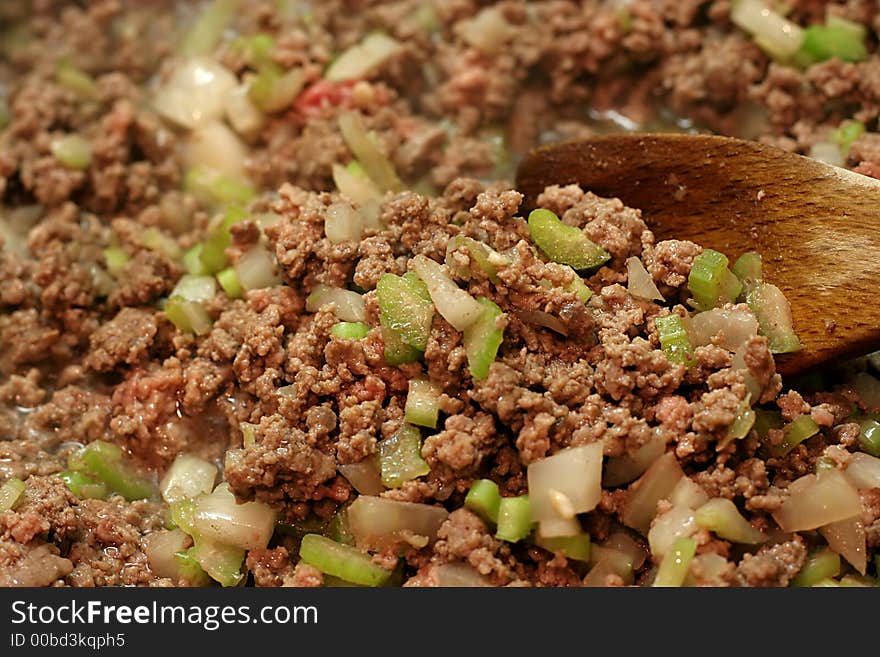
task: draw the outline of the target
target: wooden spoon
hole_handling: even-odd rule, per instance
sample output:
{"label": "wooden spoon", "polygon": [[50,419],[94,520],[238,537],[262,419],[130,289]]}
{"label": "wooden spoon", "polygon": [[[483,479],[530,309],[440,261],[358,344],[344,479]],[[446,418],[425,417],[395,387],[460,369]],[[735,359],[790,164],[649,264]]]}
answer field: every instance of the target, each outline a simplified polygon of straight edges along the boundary
{"label": "wooden spoon", "polygon": [[618,134],[538,148],[521,161],[517,173],[517,188],[525,194],[526,210],[535,207],[537,196],[547,185],[575,183],[601,196],[618,197],[628,205],[639,209],[658,239],[685,239],[725,253],[732,262],[745,251],[757,251],[763,256],[765,279],[779,286],[791,303],[795,329],[804,347],[800,352],[777,356],[777,370],[788,376],[880,349],[880,181],[756,142],[708,135],[672,134]]}

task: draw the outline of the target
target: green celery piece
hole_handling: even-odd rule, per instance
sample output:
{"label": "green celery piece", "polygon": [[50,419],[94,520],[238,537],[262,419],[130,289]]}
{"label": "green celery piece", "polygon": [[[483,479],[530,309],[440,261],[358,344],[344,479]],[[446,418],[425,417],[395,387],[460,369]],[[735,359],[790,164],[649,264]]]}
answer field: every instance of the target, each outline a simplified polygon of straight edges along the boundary
{"label": "green celery piece", "polygon": [[496,533],[496,538],[510,542],[517,542],[527,537],[532,532],[532,524],[528,494],[515,497],[509,497],[501,498],[499,506]]}
{"label": "green celery piece", "polygon": [[388,273],[381,276],[377,284],[376,289],[381,321],[387,328],[396,332],[404,343],[420,351],[424,351],[427,346],[434,314],[434,307],[424,283],[414,274],[407,274],[400,276]]}
{"label": "green celery piece", "polygon": [[275,62],[270,62],[262,67],[259,73],[251,82],[248,92],[249,98],[258,108],[267,113],[274,113],[290,107],[301,91],[305,83],[305,75],[301,69],[295,68],[285,72]]}
{"label": "green celery piece", "polygon": [[385,347],[384,352],[385,361],[392,366],[418,361],[421,357],[423,352],[411,346],[405,342],[398,332],[385,325],[384,321],[380,317],[381,333]]}
{"label": "green celery piece", "polygon": [[787,454],[798,445],[809,438],[819,433],[819,427],[810,415],[801,415],[788,424],[782,427],[783,435],[783,439],[780,444],[769,447],[770,454],[776,457],[780,457]]}
{"label": "green celery piece", "polygon": [[179,50],[179,54],[184,57],[190,57],[211,54],[218,45],[227,26],[232,22],[239,4],[237,0],[213,0],[201,13],[185,35]]}
{"label": "green celery piece", "polygon": [[233,267],[229,267],[217,273],[216,277],[220,285],[226,294],[231,298],[241,298],[243,295],[243,290],[238,278],[236,271]]}
{"label": "green celery piece", "polygon": [[225,587],[236,586],[244,579],[244,574],[240,571],[245,557],[245,550],[237,547],[225,545],[206,540],[200,537],[194,536],[194,545],[189,551],[191,556],[210,577]]}
{"label": "green celery piece", "polygon": [[245,181],[233,179],[205,166],[199,165],[188,170],[185,174],[183,188],[202,202],[209,205],[238,204],[246,204],[254,197],[256,193],[253,187]]}
{"label": "green celery piece", "polygon": [[105,484],[90,477],[82,472],[71,470],[67,470],[62,472],[58,475],[73,494],[80,499],[104,499],[107,495],[107,488]]}
{"label": "green celery piece", "polygon": [[859,443],[861,450],[875,457],[880,457],[880,422],[871,418],[860,421],[860,428]]}
{"label": "green celery piece", "polygon": [[462,340],[466,351],[470,372],[473,379],[482,380],[487,377],[491,366],[503,341],[503,330],[496,327],[496,320],[503,314],[499,306],[484,296],[476,299],[484,308],[477,320],[464,331]]}
{"label": "green celery piece", "polygon": [[840,147],[845,157],[848,154],[853,142],[865,132],[865,127],[864,123],[853,120],[844,120],[830,135],[831,141],[837,143]]}
{"label": "green celery piece", "polygon": [[536,540],[537,545],[551,552],[562,552],[568,559],[586,562],[590,561],[591,551],[591,543],[589,534],[579,534],[574,536],[548,538],[539,536]]}
{"label": "green celery piece", "polygon": [[409,382],[408,393],[405,404],[405,421],[414,425],[435,429],[438,421],[441,391],[440,387],[424,379],[414,379]]}
{"label": "green celery piece", "polygon": [[807,587],[812,586],[825,579],[835,577],[840,573],[841,563],[840,556],[829,549],[825,548],[812,553],[807,558],[802,568],[789,585],[797,587]]}
{"label": "green celery piece", "polygon": [[144,231],[141,237],[141,244],[149,249],[163,254],[173,260],[178,261],[182,259],[183,254],[176,240],[155,227],[150,227]]}
{"label": "green celery piece", "polygon": [[55,72],[55,80],[62,86],[72,91],[82,100],[95,100],[98,96],[98,88],[93,78],[75,66],[67,57],[58,62]]}
{"label": "green celery piece", "polygon": [[694,362],[691,344],[681,317],[675,313],[667,316],[655,317],[655,325],[658,331],[660,344],[670,362],[682,363],[689,367]]}
{"label": "green celery piece", "polygon": [[743,291],[747,292],[756,284],[762,281],[763,273],[763,267],[761,255],[756,252],[748,252],[741,255],[737,260],[732,269],[733,274],[739,279],[743,286]]}
{"label": "green celery piece", "polygon": [[191,585],[200,587],[206,586],[210,583],[210,579],[198,562],[194,555],[196,552],[194,547],[188,549],[179,551],[174,554],[174,558],[177,564],[179,577],[186,579]]}
{"label": "green celery piece", "polygon": [[752,526],[740,513],[732,501],[726,498],[713,498],[695,510],[694,519],[698,526],[713,532],[720,538],[737,543],[750,544],[757,544],[766,540],[763,534]]}
{"label": "green celery piece", "polygon": [[762,282],[754,286],[746,295],[746,301],[759,323],[759,332],[768,338],[771,352],[775,354],[788,353],[800,350],[802,346],[791,324],[789,317],[779,310],[779,306],[785,299],[781,291],[774,285]]}
{"label": "green celery piece", "polygon": [[331,335],[344,339],[356,340],[360,340],[364,338],[369,334],[370,328],[367,324],[360,322],[337,322],[331,329]]}
{"label": "green celery piece", "polygon": [[20,502],[23,497],[25,490],[25,484],[22,480],[13,477],[7,480],[0,488],[0,512],[3,512],[14,509]]}
{"label": "green celery piece", "polygon": [[200,257],[203,266],[208,274],[214,274],[226,268],[228,261],[225,251],[230,245],[232,240],[231,233],[232,226],[248,217],[245,209],[238,205],[232,205],[227,207],[221,219],[211,229],[208,237],[203,246]]}
{"label": "green celery piece", "polygon": [[196,536],[194,521],[196,508],[196,504],[194,500],[187,499],[172,503],[169,507],[169,514],[170,524],[172,524],[191,536]]}
{"label": "green celery piece", "polygon": [[213,323],[211,318],[201,302],[189,300],[176,296],[168,299],[164,309],[165,316],[180,330],[186,332],[192,332],[198,335],[204,335],[210,331]]}
{"label": "green celery piece", "polygon": [[383,585],[393,573],[374,564],[369,554],[351,546],[338,543],[318,534],[307,534],[302,540],[300,547],[300,556],[303,561],[326,574],[354,584],[376,587]]}
{"label": "green celery piece", "polygon": [[821,456],[817,458],[814,467],[814,472],[816,473],[828,471],[836,469],[836,463],[831,457]]}
{"label": "green celery piece", "polygon": [[606,263],[610,258],[610,254],[589,239],[580,229],[562,223],[554,212],[544,209],[536,209],[529,214],[528,223],[533,242],[554,262],[568,265],[577,270],[585,270],[594,269]]}
{"label": "green celery piece", "polygon": [[586,303],[589,301],[593,294],[592,290],[585,284],[579,274],[572,269],[574,276],[573,281],[566,287],[566,291],[574,293],[580,301]]}
{"label": "green celery piece", "polygon": [[486,479],[481,479],[473,482],[465,498],[465,506],[474,512],[486,521],[495,524],[498,522],[498,517],[501,501],[501,497],[498,486],[494,481]]}
{"label": "green celery piece", "polygon": [[109,490],[119,494],[129,501],[133,500],[153,498],[157,496],[157,487],[152,478],[140,473],[125,461],[122,450],[117,445],[102,441],[94,441],[80,451],[75,462],[83,467],[76,469],[105,484]]}
{"label": "green celery piece", "polygon": [[418,429],[405,423],[394,435],[378,442],[378,449],[382,483],[389,488],[399,488],[404,483],[429,473],[431,469],[421,456],[421,434]]}
{"label": "green celery piece", "polygon": [[254,68],[259,70],[272,63],[271,57],[271,53],[276,44],[274,37],[266,33],[259,33],[248,37],[239,37],[236,41],[234,45],[241,48],[243,54],[250,65]]}
{"label": "green celery piece", "polygon": [[686,537],[680,537],[674,542],[672,547],[663,558],[657,573],[653,586],[658,587],[680,587],[684,583],[690,568],[690,564],[696,551],[696,540]]}
{"label": "green celery piece", "polygon": [[781,429],[784,424],[779,411],[755,408],[755,422],[753,426],[759,436],[763,441],[767,436],[770,429]]}
{"label": "green celery piece", "polygon": [[355,546],[355,537],[351,531],[348,519],[348,507],[346,506],[338,510],[326,525],[326,530],[321,533],[328,538],[338,543],[351,546]]}
{"label": "green celery piece", "polygon": [[451,253],[459,249],[464,249],[470,257],[471,265],[475,266],[487,276],[491,282],[497,284],[500,280],[498,276],[498,266],[491,261],[489,247],[483,243],[469,237],[460,234],[452,237],[448,242],[446,264],[450,266],[450,270],[454,272],[456,276],[464,280],[470,280],[472,273],[471,269],[467,268],[453,267]]}
{"label": "green celery piece", "polygon": [[210,273],[204,265],[201,259],[201,255],[204,248],[204,243],[198,243],[186,251],[182,257],[182,261],[188,273],[197,276],[209,275]]}
{"label": "green celery piece", "polygon": [[840,25],[813,25],[805,28],[803,42],[799,54],[805,55],[811,62],[823,62],[836,57],[848,62],[858,62],[864,60],[868,54],[864,37],[851,29]]}
{"label": "green celery piece", "polygon": [[728,268],[728,258],[722,253],[706,248],[702,253],[695,257],[688,279],[688,287],[698,310],[708,310],[725,303],[735,301],[739,296],[743,286],[737,278]]}
{"label": "green celery piece", "polygon": [[131,258],[123,248],[119,247],[109,247],[104,250],[104,258],[108,272],[115,277],[119,275]]}

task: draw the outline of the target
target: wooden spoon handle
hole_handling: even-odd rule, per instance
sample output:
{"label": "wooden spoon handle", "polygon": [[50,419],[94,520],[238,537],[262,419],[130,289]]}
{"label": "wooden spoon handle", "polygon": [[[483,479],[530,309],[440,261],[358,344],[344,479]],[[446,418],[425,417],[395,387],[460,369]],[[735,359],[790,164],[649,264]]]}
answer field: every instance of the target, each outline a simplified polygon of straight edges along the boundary
{"label": "wooden spoon handle", "polygon": [[756,142],[706,135],[632,134],[615,135],[539,148],[526,157],[518,169],[517,186],[526,196],[526,208],[534,207],[538,194],[548,185],[575,183],[601,196],[615,196],[641,211],[658,239],[686,239],[723,252],[733,260],[745,251],[756,250],[764,257],[766,278],[780,287],[791,302],[797,332],[805,349],[777,358],[778,369],[785,374],[793,374],[880,348],[880,187],[880,181]]}

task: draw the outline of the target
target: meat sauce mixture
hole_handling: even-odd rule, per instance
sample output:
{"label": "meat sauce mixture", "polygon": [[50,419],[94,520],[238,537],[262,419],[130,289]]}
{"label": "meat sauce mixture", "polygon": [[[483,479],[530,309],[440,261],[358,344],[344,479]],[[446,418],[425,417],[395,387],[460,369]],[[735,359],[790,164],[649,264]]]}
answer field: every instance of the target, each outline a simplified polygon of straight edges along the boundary
{"label": "meat sauce mixture", "polygon": [[797,382],[780,379],[772,354],[799,348],[784,296],[761,276],[760,255],[713,252],[689,241],[656,241],[637,210],[573,186],[547,188],[530,216],[510,181],[518,156],[537,144],[615,129],[705,130],[757,139],[871,175],[880,175],[880,57],[876,53],[880,11],[873,0],[789,0],[766,9],[756,0],[548,0],[543,2],[458,0],[215,0],[210,3],[39,0],[0,6],[0,585],[513,586],[702,586],[875,585],[880,537],[880,385],[872,356]]}

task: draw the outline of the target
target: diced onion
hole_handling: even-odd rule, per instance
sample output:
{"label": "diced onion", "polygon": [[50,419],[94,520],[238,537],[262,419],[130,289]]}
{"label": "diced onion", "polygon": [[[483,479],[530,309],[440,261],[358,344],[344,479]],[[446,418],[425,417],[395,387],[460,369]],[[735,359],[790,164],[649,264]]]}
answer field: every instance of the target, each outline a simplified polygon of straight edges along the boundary
{"label": "diced onion", "polygon": [[211,276],[200,276],[189,274],[184,274],[178,281],[170,296],[173,297],[180,297],[186,300],[199,302],[213,299],[216,294],[217,288],[217,284],[215,278]]}
{"label": "diced onion", "polygon": [[691,536],[697,529],[694,517],[694,510],[690,508],[681,506],[674,506],[667,512],[655,518],[648,533],[648,538],[651,554],[655,557],[661,557],[666,554],[678,538]]}
{"label": "diced onion", "polygon": [[355,292],[318,283],[306,300],[306,311],[311,312],[316,312],[323,306],[331,303],[335,304],[335,314],[338,319],[349,322],[363,322],[366,318],[365,302],[362,295]]}
{"label": "diced onion", "polygon": [[190,454],[179,454],[160,483],[160,492],[166,503],[171,504],[183,500],[196,498],[200,495],[209,493],[213,490],[217,473],[216,465]]}
{"label": "diced onion", "polygon": [[801,47],[804,37],[803,29],[780,14],[766,7],[761,0],[735,0],[731,7],[731,19],[733,23],[753,35],[757,44],[774,57],[785,59],[795,54]]}
{"label": "diced onion", "polygon": [[398,501],[372,496],[361,495],[353,502],[348,511],[349,527],[358,546],[364,549],[381,550],[393,545],[420,537],[432,542],[436,539],[438,530],[448,516],[448,512],[443,508],[424,504]]}
{"label": "diced onion", "polygon": [[854,516],[849,518],[832,523],[820,528],[819,531],[825,538],[832,550],[844,558],[860,573],[864,576],[867,564],[866,543],[866,532],[860,516]]}
{"label": "diced onion", "polygon": [[248,96],[248,85],[239,85],[228,94],[225,111],[227,120],[235,131],[246,139],[253,139],[259,132],[265,123],[265,116],[253,103]]}
{"label": "diced onion", "polygon": [[861,514],[862,509],[860,497],[856,489],[838,469],[822,472],[820,476],[808,475],[797,480],[790,485],[790,494],[777,511],[773,513],[773,517],[782,529],[787,532],[805,531],[814,529]]}
{"label": "diced onion", "polygon": [[717,308],[698,313],[692,317],[690,334],[693,341],[693,347],[709,345],[716,336],[723,335],[720,346],[734,352],[749,340],[757,336],[759,327],[757,319],[748,309],[740,307],[733,308]]}
{"label": "diced onion", "polygon": [[402,51],[403,47],[398,41],[387,35],[379,32],[373,32],[365,37],[361,42],[349,48],[338,57],[325,72],[324,79],[336,82],[355,79],[363,79],[380,67],[393,56]]}
{"label": "diced onion", "polygon": [[660,500],[668,498],[680,479],[685,476],[674,454],[668,452],[655,461],[640,479],[632,485],[630,495],[621,514],[621,519],[624,524],[646,535],[651,522],[657,513],[657,505]]}
{"label": "diced onion", "polygon": [[256,245],[241,255],[234,268],[240,284],[244,290],[251,290],[272,287],[280,284],[283,280],[278,270],[276,259],[272,253],[265,247],[261,245]]}
{"label": "diced onion", "polygon": [[258,549],[266,547],[274,531],[276,512],[266,504],[255,501],[238,504],[228,485],[224,483],[218,486],[213,493],[201,498],[197,503],[194,520],[197,531],[208,540],[245,549]]}
{"label": "diced onion", "polygon": [[698,484],[688,477],[685,476],[677,483],[671,492],[669,498],[672,505],[693,509],[697,509],[709,501],[709,497],[705,491]]}
{"label": "diced onion", "polygon": [[609,458],[604,468],[603,485],[607,487],[615,487],[632,482],[645,472],[664,452],[666,447],[666,441],[663,435],[657,433],[650,440],[635,451],[632,455],[628,454]]}
{"label": "diced onion", "polygon": [[640,569],[648,557],[648,553],[641,543],[632,538],[627,532],[619,530],[612,533],[602,545],[604,548],[611,548],[625,554],[629,555],[634,571]]}
{"label": "diced onion", "polygon": [[332,243],[336,244],[347,241],[356,242],[360,240],[363,224],[359,214],[350,204],[340,202],[331,204],[325,211],[324,226],[326,238]]}
{"label": "diced onion", "polygon": [[518,34],[518,30],[506,20],[500,9],[496,7],[489,7],[479,12],[475,17],[461,23],[460,31],[463,38],[469,45],[487,54],[493,54],[498,52]]}
{"label": "diced onion", "polygon": [[450,276],[444,272],[441,265],[419,253],[412,261],[416,272],[427,287],[431,298],[440,314],[458,331],[463,331],[476,321],[480,317],[483,307],[465,291],[459,288]]}
{"label": "diced onion", "polygon": [[344,140],[349,149],[357,159],[370,179],[374,182],[380,191],[398,191],[402,189],[402,184],[389,158],[380,148],[375,134],[368,132],[361,115],[356,112],[345,112],[339,116],[339,125]]}
{"label": "diced onion", "polygon": [[151,569],[155,576],[176,579],[179,574],[179,564],[174,554],[185,549],[189,539],[186,533],[179,529],[172,530],[160,530],[147,535],[143,540],[144,553],[147,557]]}
{"label": "diced onion", "polygon": [[544,537],[566,536],[572,530],[579,531],[579,524],[570,522],[576,514],[592,511],[601,499],[601,485],[603,442],[597,442],[589,445],[565,449],[553,455],[531,463],[527,470],[530,507],[533,520],[539,522],[540,534]]}
{"label": "diced onion", "polygon": [[844,474],[851,484],[860,490],[876,488],[880,488],[880,459],[865,453],[860,452],[852,454]]}
{"label": "diced onion", "polygon": [[653,279],[638,257],[632,256],[626,260],[627,272],[627,287],[630,294],[635,297],[646,300],[655,300],[664,301],[663,297],[659,291]]}
{"label": "diced onion", "polygon": [[756,544],[766,541],[766,537],[758,530],[753,527],[742,515],[730,499],[718,497],[710,500],[700,507],[695,514],[695,519],[698,526],[713,532],[720,538],[737,543]]}
{"label": "diced onion", "polygon": [[357,463],[339,465],[338,470],[361,495],[378,495],[386,489],[381,480],[381,473],[375,458],[371,457],[363,460]]}
{"label": "diced onion", "polygon": [[218,121],[211,121],[201,125],[190,133],[185,143],[184,154],[184,162],[188,168],[205,167],[233,180],[240,181],[246,180],[245,163],[247,156],[247,151],[246,147],[232,130],[224,124]]}
{"label": "diced onion", "polygon": [[548,328],[561,335],[568,336],[569,332],[568,328],[562,320],[551,314],[543,311],[535,310],[516,310],[513,314],[525,323],[537,326]]}
{"label": "diced onion", "polygon": [[206,57],[197,57],[183,63],[175,69],[168,81],[158,92],[154,100],[154,108],[166,118],[183,127],[192,129],[222,117],[230,95],[237,85],[236,76],[216,61]]}
{"label": "diced onion", "polygon": [[433,574],[438,587],[488,587],[493,586],[486,577],[481,574],[471,565],[460,562],[453,562],[434,567]]}
{"label": "diced onion", "polygon": [[845,159],[840,146],[832,142],[821,141],[813,143],[808,153],[809,157],[829,165],[840,167],[845,166]]}

